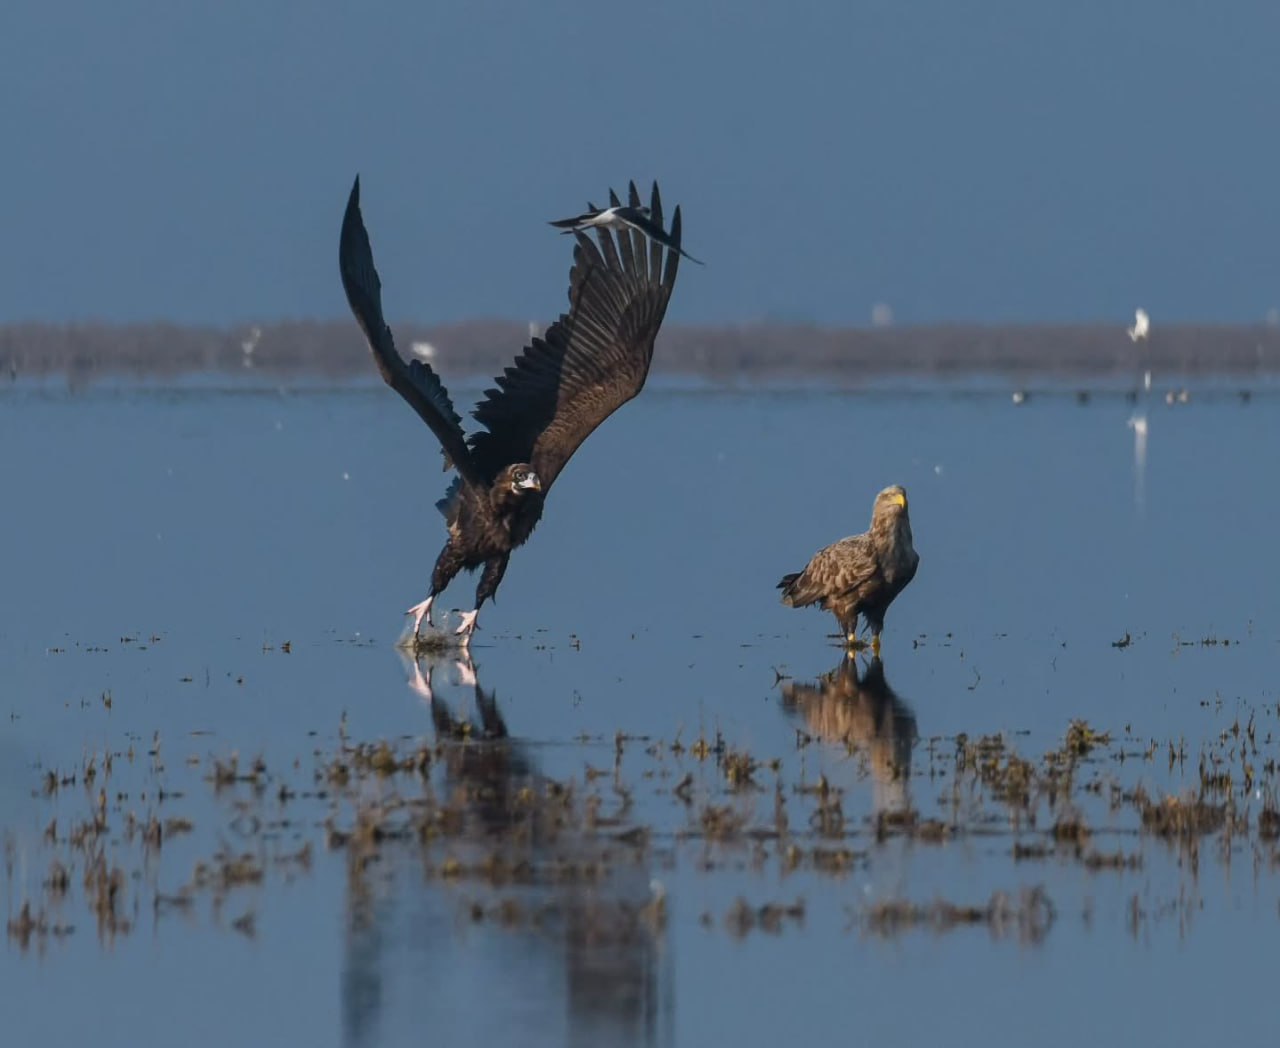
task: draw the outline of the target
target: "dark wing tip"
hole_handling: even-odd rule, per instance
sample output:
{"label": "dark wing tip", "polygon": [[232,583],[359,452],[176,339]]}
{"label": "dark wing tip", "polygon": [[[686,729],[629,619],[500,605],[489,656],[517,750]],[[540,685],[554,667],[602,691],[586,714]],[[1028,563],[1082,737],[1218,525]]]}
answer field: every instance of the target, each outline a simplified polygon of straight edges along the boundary
{"label": "dark wing tip", "polygon": [[339,263],[344,285],[350,298],[354,286],[361,286],[367,290],[370,284],[379,284],[375,270],[371,279],[363,270],[373,270],[372,254],[367,232],[364,226],[360,206],[360,183],[358,174],[353,184],[344,213],[340,234],[339,253]]}
{"label": "dark wing tip", "polygon": [[344,242],[348,234],[348,229],[356,223],[363,224],[360,215],[360,178],[357,173],[351,189],[344,214],[342,234]]}
{"label": "dark wing tip", "polygon": [[629,202],[631,207],[639,208],[643,206],[635,181],[631,180],[629,183]]}
{"label": "dark wing tip", "polygon": [[668,252],[667,261],[663,277],[663,282],[666,287],[673,288],[682,252],[681,244],[682,228],[682,217],[681,208],[678,204],[674,210],[671,225],[668,236],[673,249]]}

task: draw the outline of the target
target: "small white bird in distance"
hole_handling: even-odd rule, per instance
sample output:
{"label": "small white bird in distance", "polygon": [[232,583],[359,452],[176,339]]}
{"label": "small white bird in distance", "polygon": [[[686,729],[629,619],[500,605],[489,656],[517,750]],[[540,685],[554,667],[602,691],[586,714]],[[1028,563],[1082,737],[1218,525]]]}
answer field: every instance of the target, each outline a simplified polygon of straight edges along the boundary
{"label": "small white bird in distance", "polygon": [[1150,329],[1150,320],[1146,311],[1139,307],[1135,312],[1135,320],[1132,328],[1127,329],[1128,334],[1132,341],[1146,340]]}

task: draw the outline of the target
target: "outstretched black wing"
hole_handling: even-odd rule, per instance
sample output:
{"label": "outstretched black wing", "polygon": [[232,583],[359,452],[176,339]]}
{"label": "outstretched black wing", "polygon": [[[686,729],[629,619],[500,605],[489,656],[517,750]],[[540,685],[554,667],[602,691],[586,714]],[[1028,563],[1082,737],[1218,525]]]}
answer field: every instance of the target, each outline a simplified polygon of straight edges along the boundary
{"label": "outstretched black wing", "polygon": [[[541,339],[535,338],[479,403],[472,414],[485,428],[469,437],[474,462],[483,476],[492,477],[512,462],[529,462],[539,476],[544,494],[579,446],[609,415],[640,392],[647,376],[657,333],[663,320],[678,270],[681,217],[677,206],[670,233],[674,250],[649,240],[639,230],[597,231],[598,245],[578,232],[569,289],[570,311],[555,322]],[[661,228],[663,211],[656,182],[651,193],[651,218]],[[634,182],[630,187],[630,205],[641,205]],[[611,204],[620,203],[611,192]]]}
{"label": "outstretched black wing", "polygon": [[446,467],[451,461],[461,476],[471,483],[478,478],[461,427],[461,422],[441,381],[428,364],[416,360],[406,363],[396,350],[391,332],[384,320],[381,301],[381,286],[359,205],[360,183],[357,175],[345,212],[340,237],[339,263],[342,282],[351,309],[364,333],[383,379],[412,406],[439,439],[446,457]]}

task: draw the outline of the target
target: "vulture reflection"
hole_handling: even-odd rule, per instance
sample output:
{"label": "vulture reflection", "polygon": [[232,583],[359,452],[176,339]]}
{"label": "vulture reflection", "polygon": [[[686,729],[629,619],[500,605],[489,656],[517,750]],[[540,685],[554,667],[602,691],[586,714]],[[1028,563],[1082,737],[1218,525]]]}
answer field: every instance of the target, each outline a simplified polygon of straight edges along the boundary
{"label": "vulture reflection", "polygon": [[[435,738],[423,803],[431,831],[380,845],[381,897],[369,904],[366,872],[353,867],[348,886],[351,908],[341,997],[347,1044],[379,1044],[425,1030],[445,1043],[464,1037],[501,1043],[555,1043],[669,1043],[673,1037],[673,976],[646,848],[620,842],[618,827],[598,828],[587,815],[587,793],[609,793],[543,772],[537,746],[512,737],[494,694],[481,686],[473,661],[455,655],[421,659],[410,664],[410,687],[429,706]],[[446,876],[441,871],[452,861],[461,872]]]}
{"label": "vulture reflection", "polygon": [[879,658],[872,658],[860,676],[856,657],[847,654],[835,668],[812,683],[787,679],[780,683],[783,704],[789,711],[801,715],[809,732],[823,741],[841,743],[866,751],[874,783],[874,810],[878,812],[904,810],[910,807],[908,795],[913,747],[918,734],[915,714],[886,681],[883,665]]}

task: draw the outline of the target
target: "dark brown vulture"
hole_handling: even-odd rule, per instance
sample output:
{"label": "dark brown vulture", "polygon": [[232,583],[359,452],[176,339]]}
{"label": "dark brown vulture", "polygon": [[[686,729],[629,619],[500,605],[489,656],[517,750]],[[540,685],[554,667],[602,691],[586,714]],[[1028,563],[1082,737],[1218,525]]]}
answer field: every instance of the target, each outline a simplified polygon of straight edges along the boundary
{"label": "dark brown vulture", "polygon": [[885,614],[890,604],[915,575],[920,558],[913,547],[906,491],[895,484],[881,491],[875,499],[870,529],[865,533],[843,539],[816,552],[802,572],[786,575],[777,586],[783,591],[782,602],[791,608],[816,604],[834,614],[849,645],[856,645],[858,615],[864,616],[872,634],[872,648],[878,655]]}
{"label": "dark brown vulture", "polygon": [[[481,605],[496,592],[512,551],[527,540],[541,516],[548,491],[578,447],[607,417],[642,390],[678,270],[682,215],[676,207],[669,235],[673,248],[650,241],[639,230],[598,230],[596,243],[578,232],[568,289],[569,309],[513,361],[471,413],[484,428],[466,436],[446,389],[427,362],[402,359],[383,316],[380,281],[360,209],[358,176],[348,200],[341,231],[339,259],[341,278],[351,308],[364,333],[383,379],[415,409],[441,443],[447,468],[456,469],[457,477],[438,506],[447,521],[448,539],[436,561],[427,598],[410,609],[415,638],[424,617],[430,625],[432,603],[460,570],[482,568],[473,610],[465,614],[456,632],[469,642]],[[651,193],[650,215],[662,227],[661,200],[656,182]],[[630,188],[630,206],[641,206],[634,182]],[[620,206],[617,195],[610,191],[611,205]]]}

